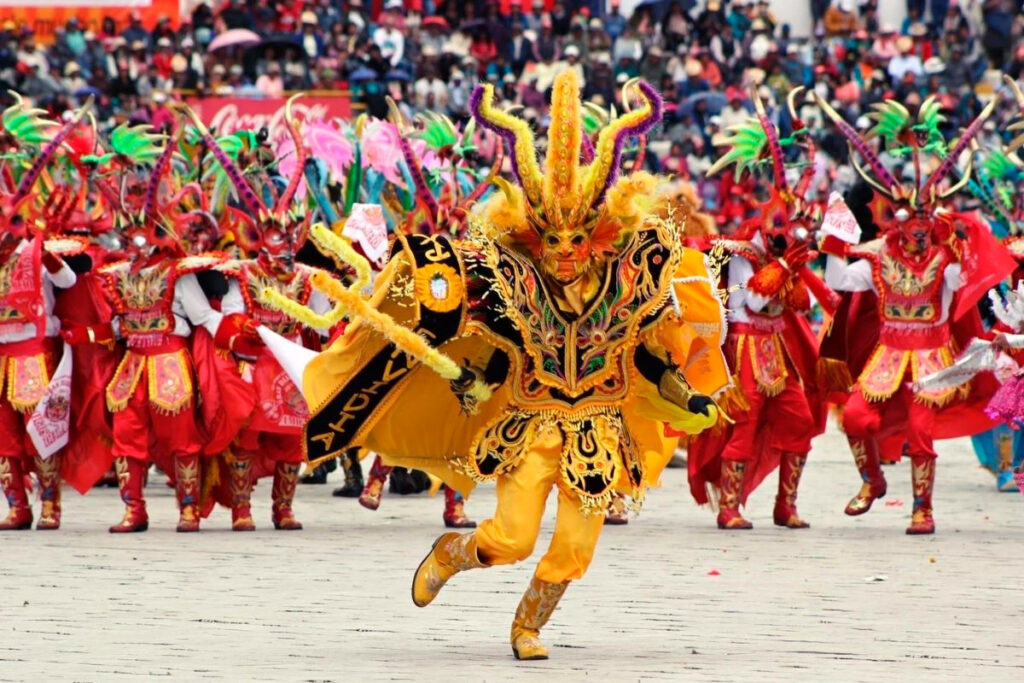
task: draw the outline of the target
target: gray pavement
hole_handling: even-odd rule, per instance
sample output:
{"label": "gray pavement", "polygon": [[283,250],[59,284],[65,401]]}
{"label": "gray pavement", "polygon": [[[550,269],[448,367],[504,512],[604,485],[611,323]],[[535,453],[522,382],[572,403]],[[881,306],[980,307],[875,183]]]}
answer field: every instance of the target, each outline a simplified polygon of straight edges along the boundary
{"label": "gray pavement", "polygon": [[[231,533],[228,512],[218,510],[200,534],[176,535],[172,492],[155,476],[147,489],[152,528],[145,534],[113,537],[105,528],[120,518],[121,506],[113,489],[68,495],[62,531],[3,533],[0,609],[0,681],[102,681],[147,679],[256,681],[583,681],[965,681],[1024,681],[1024,585],[1024,499],[1018,494],[996,494],[992,476],[978,469],[967,441],[942,443],[935,502],[938,533],[935,537],[905,537],[911,502],[908,465],[887,468],[890,495],[863,518],[846,518],[841,509],[859,484],[842,437],[833,430],[816,441],[801,491],[801,511],[814,528],[791,532],[770,525],[774,479],[755,494],[747,511],[757,528],[748,532],[719,532],[711,513],[692,505],[681,469],[667,471],[662,489],[651,492],[644,512],[625,527],[607,528],[590,573],[570,589],[544,634],[553,654],[548,662],[516,663],[507,643],[509,621],[536,562],[458,575],[430,608],[417,609],[408,597],[411,573],[441,529],[441,498],[386,496],[376,514],[330,495],[332,486],[301,486],[296,510],[307,529],[296,533],[274,532],[269,521],[269,487],[261,484],[255,496],[256,533]],[[493,487],[483,487],[468,504],[471,515],[482,520],[493,508]],[[550,533],[552,505],[538,550]]]}

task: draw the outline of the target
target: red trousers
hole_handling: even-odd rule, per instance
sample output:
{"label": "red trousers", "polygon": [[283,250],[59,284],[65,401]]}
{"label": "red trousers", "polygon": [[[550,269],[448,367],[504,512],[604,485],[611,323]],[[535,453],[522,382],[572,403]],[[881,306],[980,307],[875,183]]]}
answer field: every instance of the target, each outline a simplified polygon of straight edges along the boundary
{"label": "red trousers", "polygon": [[[23,378],[3,377],[3,392],[0,396],[0,457],[34,457],[37,453],[25,429],[32,412],[20,412],[13,407],[7,398],[8,382],[16,382]],[[46,372],[48,377],[52,375],[57,363],[56,342],[50,338],[39,340],[34,339],[12,344],[0,344],[0,360],[6,361],[7,358],[20,358],[42,354],[46,356]],[[0,372],[6,373],[8,367],[6,362],[0,362]],[[33,379],[43,381],[42,377],[37,376]]]}
{"label": "red trousers", "polygon": [[843,426],[848,438],[884,438],[899,435],[904,436],[908,445],[908,455],[935,457],[932,434],[936,417],[935,408],[916,401],[913,391],[908,386],[903,386],[891,397],[883,401],[869,402],[858,389],[852,394],[843,411]]}
{"label": "red trousers", "polygon": [[259,453],[272,461],[298,464],[305,462],[301,444],[301,433],[277,433],[245,429],[239,433],[236,442],[237,450],[243,453]]}
{"label": "red trousers", "polygon": [[152,460],[152,448],[157,445],[161,451],[171,455],[192,455],[201,452],[202,441],[196,424],[194,410],[194,399],[179,412],[172,414],[163,414],[150,403],[147,391],[147,383],[144,378],[138,384],[126,407],[112,414],[113,434],[112,454],[116,457],[127,457],[145,461]]}
{"label": "red trousers", "polygon": [[816,432],[815,421],[803,389],[792,366],[787,368],[788,374],[783,390],[776,396],[767,396],[759,391],[750,363],[744,358],[737,378],[750,406],[750,410],[731,416],[735,421],[730,439],[721,456],[723,460],[748,461],[756,455],[759,434],[765,429],[769,429],[767,446],[779,452],[807,453],[810,449],[812,439]]}
{"label": "red trousers", "polygon": [[26,425],[32,413],[21,413],[14,409],[6,398],[0,396],[0,457],[25,457],[32,458],[37,454],[35,448],[27,434]]}

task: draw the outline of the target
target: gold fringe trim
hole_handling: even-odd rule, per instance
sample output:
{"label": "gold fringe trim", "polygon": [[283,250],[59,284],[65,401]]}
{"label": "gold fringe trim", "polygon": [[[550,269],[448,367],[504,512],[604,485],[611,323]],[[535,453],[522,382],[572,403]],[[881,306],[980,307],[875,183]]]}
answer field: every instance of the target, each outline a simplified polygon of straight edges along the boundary
{"label": "gold fringe trim", "polygon": [[853,386],[854,382],[848,366],[845,362],[837,359],[823,357],[818,359],[816,369],[818,385],[828,392],[838,391],[849,392]]}

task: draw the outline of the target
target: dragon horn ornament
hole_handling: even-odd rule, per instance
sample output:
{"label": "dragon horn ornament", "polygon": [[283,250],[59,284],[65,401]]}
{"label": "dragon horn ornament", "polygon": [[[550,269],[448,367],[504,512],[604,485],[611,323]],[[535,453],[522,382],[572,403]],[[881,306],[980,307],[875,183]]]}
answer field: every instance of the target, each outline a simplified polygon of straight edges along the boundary
{"label": "dragon horn ornament", "polygon": [[768,115],[756,85],[751,85],[750,92],[755,108],[756,116],[765,134],[768,151],[772,162],[774,185],[783,193],[788,190],[782,149],[777,130]]}
{"label": "dragon horn ornament", "polygon": [[938,192],[938,185],[955,167],[959,156],[967,149],[971,141],[981,129],[984,123],[993,113],[999,100],[998,94],[989,103],[968,127],[960,137],[957,143],[946,155],[936,170],[931,174],[921,190],[921,194],[926,201],[933,201],[937,198],[949,198],[969,182],[973,163],[973,159],[969,159],[967,169],[964,173],[962,179],[943,192]]}
{"label": "dragon horn ornament", "polygon": [[[510,148],[513,174],[528,204],[524,208],[533,218],[549,227],[560,228],[585,222],[604,200],[605,194],[616,179],[621,160],[622,149],[627,138],[646,134],[661,120],[663,103],[656,91],[647,83],[637,80],[630,81],[623,88],[624,93],[636,92],[642,105],[608,121],[599,134],[592,164],[580,166],[582,147],[582,106],[579,101],[579,82],[575,71],[567,70],[557,76],[553,89],[548,150],[545,170],[541,171],[532,134],[527,122],[493,107],[494,90],[492,85],[477,85],[470,100],[471,113],[481,126],[497,134]],[[501,186],[507,197],[512,186]]]}
{"label": "dragon horn ornament", "polygon": [[70,135],[74,129],[82,120],[93,106],[94,97],[90,96],[84,105],[78,109],[72,117],[64,125],[57,134],[40,153],[38,157],[19,184],[12,202],[14,204],[27,197],[38,178],[61,145]]}
{"label": "dragon horn ornament", "polygon": [[[851,148],[851,161],[858,173],[874,188],[889,197],[893,198],[902,197],[902,187],[893,175],[884,165],[872,149],[864,140],[816,91],[813,95],[817,104],[832,121],[847,140]],[[857,160],[854,151],[858,153],[868,164],[874,176],[869,175]]]}

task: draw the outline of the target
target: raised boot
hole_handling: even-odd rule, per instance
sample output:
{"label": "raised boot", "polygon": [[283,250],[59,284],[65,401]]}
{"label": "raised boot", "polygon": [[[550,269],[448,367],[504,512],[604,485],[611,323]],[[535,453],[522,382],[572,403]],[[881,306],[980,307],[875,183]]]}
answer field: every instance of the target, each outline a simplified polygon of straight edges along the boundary
{"label": "raised boot", "polygon": [[333,490],[332,495],[337,497],[356,498],[360,496],[364,488],[363,476],[361,466],[358,455],[358,450],[352,450],[343,456],[343,468],[345,476],[345,484]]}
{"label": "raised boot", "polygon": [[292,510],[292,503],[294,498],[298,476],[299,465],[290,463],[278,462],[275,468],[272,491],[272,518],[275,529],[282,530],[302,530],[302,525],[296,519]]}
{"label": "raised boot", "polygon": [[41,498],[42,504],[40,517],[35,528],[41,530],[54,530],[60,528],[61,515],[60,456],[55,454],[46,459],[36,456],[35,461],[41,492]]}
{"label": "raised boot", "polygon": [[806,461],[806,455],[790,452],[783,452],[781,456],[779,474],[779,485],[773,515],[774,525],[790,528],[809,528],[810,524],[801,519],[798,514],[796,504],[798,486]]}
{"label": "raised boot", "polygon": [[1004,430],[999,432],[997,445],[999,456],[999,468],[997,474],[997,487],[1000,492],[1017,492],[1019,489],[1013,475],[1013,459],[1014,455],[1013,442],[1013,434]]}
{"label": "raised boot", "polygon": [[232,498],[232,531],[253,531],[256,527],[252,517],[250,500],[252,487],[252,462],[248,454],[242,455],[236,454],[234,462],[230,464],[230,482]]}
{"label": "raised boot", "polygon": [[359,498],[359,503],[364,507],[371,510],[378,510],[383,489],[392,468],[384,465],[380,456],[376,455],[365,486]]}
{"label": "raised boot", "polygon": [[887,489],[887,484],[879,463],[879,454],[877,441],[873,439],[848,438],[849,445],[862,480],[861,490],[849,502],[844,511],[846,515],[855,516],[866,513],[871,507],[874,501],[885,496]]}
{"label": "raised boot", "polygon": [[176,531],[186,533],[199,531],[200,525],[199,504],[199,486],[200,464],[198,454],[191,455],[178,455],[174,456],[175,470],[175,483],[176,495],[179,506],[179,520]]}
{"label": "raised boot", "polygon": [[911,455],[913,493],[914,497],[912,519],[911,523],[905,532],[909,535],[919,535],[932,534],[936,531],[932,513],[932,495],[935,478],[935,458],[931,456]]}
{"label": "raised boot", "polygon": [[143,493],[147,464],[134,458],[114,457],[114,470],[116,474],[120,497],[125,506],[124,516],[120,523],[109,528],[110,533],[122,533],[143,532],[148,529],[148,517]]}
{"label": "raised boot", "polygon": [[752,529],[753,525],[741,515],[739,508],[746,463],[739,461],[723,460],[721,466],[719,511],[717,518],[717,524],[719,529],[741,530]]}
{"label": "raised boot", "polygon": [[449,532],[439,537],[434,543],[431,550],[418,567],[414,575],[412,586],[412,600],[417,606],[424,607],[432,602],[449,579],[460,571],[487,566],[478,555],[475,533],[463,534]]}
{"label": "raised boot", "polygon": [[477,526],[476,522],[468,518],[464,510],[464,500],[461,494],[445,484],[444,488],[445,504],[443,515],[444,524],[448,528],[474,528]]}
{"label": "raised boot", "polygon": [[518,660],[541,660],[548,659],[548,651],[539,638],[539,631],[549,620],[570,582],[558,583],[550,583],[540,580],[534,575],[518,606],[511,629],[510,641],[514,655]]}
{"label": "raised boot", "polygon": [[31,528],[33,517],[25,487],[21,458],[4,456],[0,459],[0,485],[9,505],[9,512],[7,517],[0,521],[0,531],[7,530],[25,530]]}
{"label": "raised boot", "polygon": [[610,500],[605,512],[604,525],[624,525],[628,524],[628,511],[624,495],[617,492],[612,492]]}

